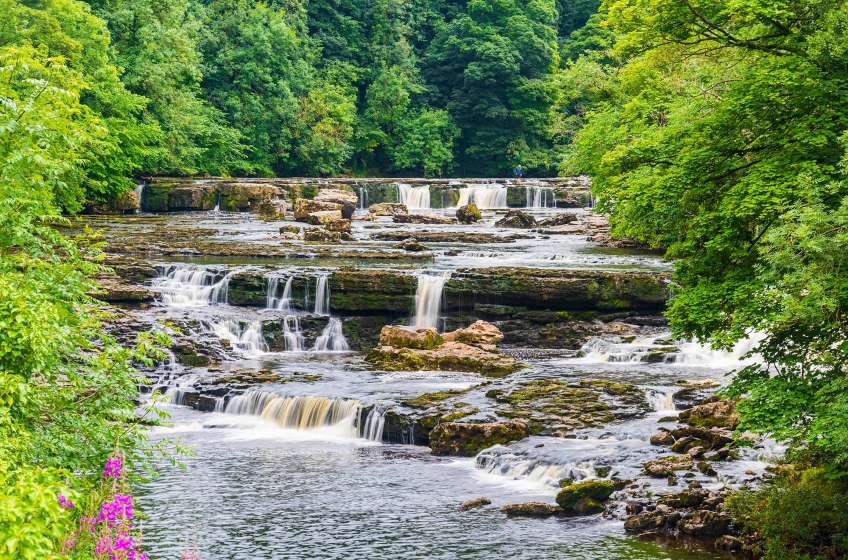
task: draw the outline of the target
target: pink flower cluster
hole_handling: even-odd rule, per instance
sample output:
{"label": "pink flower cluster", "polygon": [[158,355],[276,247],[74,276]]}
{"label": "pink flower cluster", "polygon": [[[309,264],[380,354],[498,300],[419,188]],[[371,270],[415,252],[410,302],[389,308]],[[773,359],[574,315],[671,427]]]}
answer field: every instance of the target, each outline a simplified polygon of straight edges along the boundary
{"label": "pink flower cluster", "polygon": [[119,531],[116,536],[108,535],[98,539],[95,551],[95,557],[99,558],[106,554],[110,560],[146,560],[146,555],[137,550],[133,536],[129,535],[123,531]]}
{"label": "pink flower cluster", "polygon": [[121,474],[121,456],[116,456],[114,457],[109,457],[102,472],[103,478],[119,478]]}
{"label": "pink flower cluster", "polygon": [[74,503],[66,498],[63,494],[58,494],[58,501],[61,507],[66,508],[72,508],[74,507]]}

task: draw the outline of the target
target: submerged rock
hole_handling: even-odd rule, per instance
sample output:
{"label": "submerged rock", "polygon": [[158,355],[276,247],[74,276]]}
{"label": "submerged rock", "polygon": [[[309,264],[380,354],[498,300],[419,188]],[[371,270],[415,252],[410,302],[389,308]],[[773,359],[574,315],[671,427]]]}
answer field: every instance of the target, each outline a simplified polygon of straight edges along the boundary
{"label": "submerged rock", "polygon": [[341,212],[344,219],[349,220],[352,218],[357,206],[358,199],[357,195],[352,192],[348,191],[333,189],[321,189],[315,197],[314,201],[334,203],[341,206]]}
{"label": "submerged rock", "polygon": [[341,219],[342,205],[329,202],[324,202],[300,198],[295,201],[294,208],[294,218],[298,221],[307,221],[308,215],[319,212],[337,211],[338,219]]}
{"label": "submerged rock", "polygon": [[535,227],[537,224],[535,218],[521,210],[514,209],[507,212],[507,214],[500,220],[494,224],[498,227],[527,229]]}
{"label": "submerged rock", "polygon": [[451,217],[434,214],[413,214],[397,213],[392,215],[393,222],[398,223],[423,224],[452,224],[456,223],[456,219]]}
{"label": "submerged rock", "polygon": [[408,212],[407,206],[403,204],[391,203],[380,203],[376,204],[372,204],[369,208],[369,214],[376,216],[392,216],[396,214],[407,214]]}
{"label": "submerged rock", "polygon": [[526,423],[512,420],[507,422],[483,423],[476,424],[449,422],[441,423],[432,430],[429,435],[431,449],[434,455],[445,455],[470,457],[489,447],[499,444],[505,444],[523,439],[530,434]]}
{"label": "submerged rock", "polygon": [[577,216],[573,213],[562,213],[540,221],[537,224],[538,227],[554,227],[569,224],[577,220]]}
{"label": "submerged rock", "polygon": [[548,517],[562,513],[562,509],[553,505],[535,501],[518,504],[512,504],[504,505],[500,511],[505,514],[513,516],[542,517]]}
{"label": "submerged rock", "polygon": [[392,326],[388,325],[383,327],[380,334],[380,344],[397,348],[426,349],[432,349],[443,344],[444,340],[438,333],[437,329],[429,327]]}
{"label": "submerged rock", "polygon": [[447,342],[435,348],[429,350],[405,348],[399,348],[383,345],[374,348],[365,359],[376,367],[389,371],[448,371],[478,373],[485,376],[500,377],[527,367],[511,357],[486,351],[476,347],[456,342]]}
{"label": "submerged rock", "polygon": [[416,238],[411,237],[402,241],[398,244],[394,246],[394,248],[403,250],[408,251],[417,252],[429,250],[427,249],[429,248],[418,242]]}
{"label": "submerged rock", "polygon": [[503,339],[503,333],[495,326],[485,321],[479,320],[466,328],[446,333],[441,337],[446,341],[459,342],[475,346],[494,346],[500,343]]}
{"label": "submerged rock", "polygon": [[478,222],[482,220],[482,215],[476,204],[468,204],[457,209],[456,214],[457,221],[462,224],[470,224]]}
{"label": "submerged rock", "polygon": [[564,511],[581,515],[589,515],[605,510],[601,502],[608,499],[615,490],[615,484],[607,480],[591,480],[564,487],[557,495],[556,500]]}
{"label": "submerged rock", "polygon": [[476,508],[492,504],[491,500],[486,497],[482,497],[474,499],[462,503],[459,507],[460,510],[465,511]]}

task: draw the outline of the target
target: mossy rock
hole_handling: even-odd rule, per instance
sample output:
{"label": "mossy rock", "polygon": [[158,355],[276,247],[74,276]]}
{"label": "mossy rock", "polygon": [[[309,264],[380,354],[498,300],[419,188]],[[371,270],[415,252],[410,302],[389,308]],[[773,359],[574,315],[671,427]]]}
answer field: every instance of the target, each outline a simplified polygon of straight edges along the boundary
{"label": "mossy rock", "polygon": [[[566,511],[573,512],[576,505],[582,499],[587,498],[599,503],[608,499],[615,490],[615,484],[607,480],[591,480],[574,484],[561,489],[556,498],[557,503]],[[584,502],[585,506],[590,509],[591,503]]]}
{"label": "mossy rock", "polygon": [[434,455],[446,455],[470,457],[489,447],[499,444],[505,444],[523,439],[529,435],[527,423],[516,421],[471,424],[467,423],[445,422],[435,427],[429,434],[430,446]]}
{"label": "mossy rock", "polygon": [[583,516],[593,515],[604,512],[606,508],[601,502],[589,497],[584,497],[577,501],[572,508],[572,513]]}

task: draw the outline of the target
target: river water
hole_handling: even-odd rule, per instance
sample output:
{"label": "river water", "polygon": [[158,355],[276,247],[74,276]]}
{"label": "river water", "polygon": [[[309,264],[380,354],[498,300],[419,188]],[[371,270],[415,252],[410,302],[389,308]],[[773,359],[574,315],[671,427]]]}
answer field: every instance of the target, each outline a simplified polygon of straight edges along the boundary
{"label": "river water", "polygon": [[[187,545],[202,559],[345,558],[430,558],[697,559],[731,557],[696,539],[638,539],[625,535],[622,520],[604,517],[535,519],[507,517],[498,511],[505,504],[533,501],[554,502],[560,477],[594,477],[597,467],[611,466],[622,478],[634,477],[657,493],[668,489],[665,479],[640,479],[641,464],[662,451],[647,442],[662,417],[674,414],[670,396],[679,380],[727,382],[723,375],[735,367],[747,348],[721,354],[687,342],[677,342],[682,358],[663,364],[637,361],[669,333],[659,326],[649,337],[626,342],[614,337],[588,341],[581,352],[519,348],[507,350],[531,367],[488,385],[478,375],[446,372],[383,372],[370,369],[359,352],[347,352],[329,329],[323,342],[297,339],[297,317],[282,301],[286,277],[308,268],[318,291],[321,273],[342,265],[406,268],[413,274],[440,276],[461,267],[524,266],[544,268],[666,271],[670,268],[654,253],[598,247],[580,236],[530,235],[513,243],[426,243],[437,255],[434,261],[390,261],[345,259],[177,257],[151,259],[163,268],[161,277],[152,282],[158,302],[136,313],[153,321],[195,319],[207,326],[207,336],[230,340],[230,359],[214,368],[186,368],[170,362],[150,375],[177,402],[181,390],[211,375],[249,370],[307,377],[311,380],[264,384],[260,390],[282,397],[336,399],[350,409],[377,404],[383,407],[432,391],[464,390],[463,401],[480,409],[468,419],[490,419],[494,413],[485,391],[533,379],[581,380],[598,379],[639,384],[656,410],[648,416],[575,433],[568,438],[534,436],[509,447],[497,446],[473,458],[434,457],[425,446],[385,444],[362,437],[362,419],[355,415],[333,422],[305,422],[306,429],[284,428],[273,418],[238,412],[232,403],[207,414],[173,403],[160,405],[172,415],[173,427],[155,430],[153,438],[177,438],[193,447],[197,455],[183,459],[185,470],[162,462],[158,479],[135,488],[139,508],[145,515],[144,538],[150,559],[178,558]],[[146,223],[144,214],[109,223],[113,232],[132,233],[146,227],[210,229],[209,240],[254,244],[259,253],[279,227],[234,213],[181,213]],[[274,266],[279,277],[266,310],[230,307],[220,284],[228,272],[257,264]],[[269,315],[291,316],[292,352],[268,352],[250,328]],[[768,455],[778,449],[747,451],[742,460],[722,466],[717,477],[698,476],[706,488],[743,483],[746,471],[764,469]],[[494,227],[500,215],[486,210],[484,224],[472,226],[402,225],[406,231],[487,233],[502,236],[525,232]],[[373,240],[378,232],[397,231],[400,226],[385,218],[379,222],[353,221],[359,249],[385,249],[397,242]],[[460,502],[486,495],[493,505],[460,512]],[[315,314],[330,313],[323,294],[312,293]],[[539,218],[559,212],[550,208],[527,209]],[[431,322],[433,310],[417,318],[422,325]]]}

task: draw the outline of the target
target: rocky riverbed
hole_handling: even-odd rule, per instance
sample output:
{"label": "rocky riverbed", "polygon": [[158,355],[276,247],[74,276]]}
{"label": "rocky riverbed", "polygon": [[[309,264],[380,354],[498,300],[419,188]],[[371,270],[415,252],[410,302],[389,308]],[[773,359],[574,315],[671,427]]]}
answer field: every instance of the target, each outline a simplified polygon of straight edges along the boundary
{"label": "rocky riverbed", "polygon": [[[320,534],[357,518],[359,531],[340,530],[353,552],[369,550],[392,556],[414,549],[423,557],[438,557],[465,546],[472,558],[510,550],[503,557],[633,558],[708,558],[738,547],[732,521],[720,509],[726,490],[761,481],[779,448],[735,435],[733,404],[711,396],[756,340],[725,354],[671,338],[662,313],[669,297],[669,267],[658,254],[629,241],[612,239],[604,216],[592,213],[585,179],[555,180],[522,185],[502,181],[274,180],[155,179],[138,190],[142,212],[130,213],[132,203],[107,205],[70,226],[102,228],[109,273],[103,273],[101,297],[116,306],[113,333],[127,343],[141,330],[162,329],[174,339],[167,360],[145,370],[151,382],[145,394],[167,396],[159,406],[174,414],[175,425],[155,437],[178,435],[199,449],[185,474],[165,467],[163,481],[141,488],[143,509],[152,515],[145,534],[155,558],[170,555],[168,544],[195,537],[185,529],[195,525],[201,557],[261,558],[267,533],[286,543],[277,526],[290,528],[305,514],[314,526],[297,530],[302,541],[320,543]],[[345,506],[329,507],[326,494],[303,489],[326,479],[326,493],[345,492]],[[192,504],[211,488],[218,511],[199,512]],[[281,505],[256,492],[263,486],[281,493]],[[254,510],[279,520],[277,525],[251,519]],[[391,535],[398,545],[368,549]],[[433,527],[453,537],[428,539]],[[511,534],[515,545],[490,548]],[[316,550],[301,557],[327,557]],[[675,552],[675,541],[691,552]],[[403,480],[395,491],[387,481]]]}

